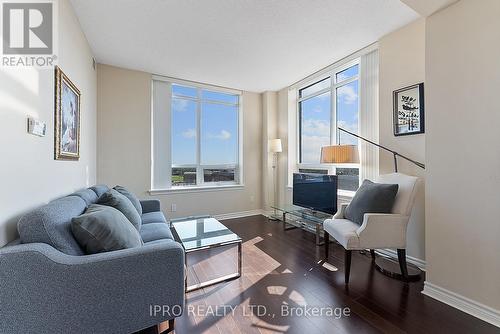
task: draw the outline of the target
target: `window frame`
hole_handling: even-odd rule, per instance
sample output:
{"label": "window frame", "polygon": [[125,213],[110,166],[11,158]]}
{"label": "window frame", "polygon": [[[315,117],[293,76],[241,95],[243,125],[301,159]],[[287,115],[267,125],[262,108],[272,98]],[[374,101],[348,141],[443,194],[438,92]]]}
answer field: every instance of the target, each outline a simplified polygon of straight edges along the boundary
{"label": "window frame", "polygon": [[[168,173],[172,174],[172,169],[177,168],[196,168],[196,183],[192,185],[173,185],[172,180],[170,175],[166,190],[185,190],[208,189],[239,187],[243,186],[243,95],[241,91],[211,85],[192,82],[184,80],[167,78],[162,78],[162,80],[170,83],[170,101],[175,98],[189,100],[196,103],[196,164],[173,164],[172,149],[170,149],[170,155],[168,158],[170,167]],[[202,104],[207,103],[237,107],[237,150],[237,162],[234,164],[201,164],[201,136]],[[234,169],[235,181],[204,182],[204,169]],[[237,103],[232,103],[202,98],[202,91],[204,90],[238,96]],[[197,89],[196,97],[174,94],[172,85],[179,85]],[[170,112],[170,144],[172,146],[172,133],[171,129],[173,116],[172,103],[170,102],[169,108]],[[155,81],[159,78],[153,78]]]}
{"label": "window frame", "polygon": [[[358,115],[360,110],[360,99],[359,97],[362,93],[360,87],[360,58],[356,58],[332,69],[322,74],[311,79],[297,87],[296,92],[296,125],[296,139],[297,137],[296,154],[297,160],[296,169],[328,170],[328,174],[335,175],[337,168],[358,168],[361,177],[361,163],[355,164],[336,164],[302,163],[302,119],[301,102],[315,97],[325,93],[330,92],[330,145],[338,145],[339,132],[337,129],[337,107],[336,103],[337,97],[337,88],[353,82],[357,80],[358,84]],[[326,88],[305,96],[300,96],[302,90],[322,81],[330,77],[330,87]],[[358,64],[358,74],[341,81],[337,82],[336,74]],[[339,189],[339,193],[343,193],[350,194],[355,192],[347,190]],[[358,129],[359,127],[359,117],[358,119]],[[359,138],[358,143],[359,146]]]}

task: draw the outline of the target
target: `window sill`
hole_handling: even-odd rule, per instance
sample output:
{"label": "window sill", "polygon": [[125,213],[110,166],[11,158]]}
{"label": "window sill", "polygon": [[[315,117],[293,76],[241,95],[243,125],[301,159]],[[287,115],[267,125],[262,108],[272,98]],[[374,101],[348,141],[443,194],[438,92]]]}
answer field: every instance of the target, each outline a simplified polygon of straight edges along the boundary
{"label": "window sill", "polygon": [[150,195],[157,195],[177,193],[190,193],[207,192],[220,191],[241,190],[245,189],[243,184],[235,184],[233,185],[228,185],[206,186],[180,187],[176,187],[168,189],[152,189],[148,191]]}

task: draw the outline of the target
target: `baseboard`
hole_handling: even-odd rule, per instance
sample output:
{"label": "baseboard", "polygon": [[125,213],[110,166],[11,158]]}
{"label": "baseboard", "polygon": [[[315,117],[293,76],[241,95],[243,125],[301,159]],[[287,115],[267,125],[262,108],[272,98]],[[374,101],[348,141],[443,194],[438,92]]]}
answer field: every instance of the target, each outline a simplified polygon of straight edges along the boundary
{"label": "baseboard", "polygon": [[245,211],[230,213],[215,215],[213,217],[219,220],[233,219],[251,216],[258,215],[262,215],[264,214],[263,210],[259,209],[254,210]]}
{"label": "baseboard", "polygon": [[426,281],[425,280],[422,293],[441,302],[451,306],[491,324],[500,327],[500,311],[470,299]]}
{"label": "baseboard", "polygon": [[[408,263],[410,263],[416,266],[422,270],[425,271],[426,263],[425,261],[411,256],[409,256],[407,254],[406,258]],[[395,250],[389,249],[377,249],[376,252],[377,253],[393,258],[397,259],[397,253]]]}

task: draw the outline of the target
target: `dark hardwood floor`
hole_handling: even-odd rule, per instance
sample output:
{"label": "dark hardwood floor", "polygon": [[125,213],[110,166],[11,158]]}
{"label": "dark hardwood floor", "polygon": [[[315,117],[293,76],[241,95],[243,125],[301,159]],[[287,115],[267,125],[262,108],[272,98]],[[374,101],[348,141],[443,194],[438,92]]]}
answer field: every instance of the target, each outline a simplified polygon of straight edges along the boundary
{"label": "dark hardwood floor", "polygon": [[[384,333],[499,333],[499,329],[422,294],[423,280],[408,284],[386,277],[375,270],[369,253],[353,252],[349,287],[344,286],[344,249],[335,243],[330,244],[329,262],[324,265],[324,247],[316,247],[314,240],[314,235],[299,229],[283,231],[281,223],[268,221],[263,215],[244,218],[224,221],[222,222],[243,239],[243,273],[241,278],[187,294],[185,315],[175,320],[175,333]],[[203,256],[196,258],[188,258],[189,268],[188,279],[204,279],[215,273],[223,274],[236,264],[235,249],[220,250],[208,260]],[[282,316],[282,306],[286,310],[305,305],[311,310],[315,308],[324,315],[296,314],[292,316]],[[351,311],[349,316],[337,317],[327,312],[333,312],[335,308]]]}

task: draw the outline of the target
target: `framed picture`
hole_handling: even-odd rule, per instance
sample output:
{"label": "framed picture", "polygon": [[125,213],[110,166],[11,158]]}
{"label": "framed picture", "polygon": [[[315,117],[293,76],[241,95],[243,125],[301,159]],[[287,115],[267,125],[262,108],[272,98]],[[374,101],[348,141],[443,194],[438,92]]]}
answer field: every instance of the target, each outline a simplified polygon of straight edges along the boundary
{"label": "framed picture", "polygon": [[63,72],[60,68],[56,66],[55,73],[55,160],[78,160],[80,156],[80,101],[81,95],[78,89]]}
{"label": "framed picture", "polygon": [[396,136],[408,135],[425,133],[424,112],[424,83],[420,83],[408,87],[402,88],[393,92],[394,134]]}

